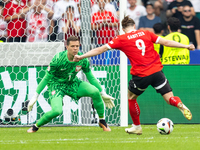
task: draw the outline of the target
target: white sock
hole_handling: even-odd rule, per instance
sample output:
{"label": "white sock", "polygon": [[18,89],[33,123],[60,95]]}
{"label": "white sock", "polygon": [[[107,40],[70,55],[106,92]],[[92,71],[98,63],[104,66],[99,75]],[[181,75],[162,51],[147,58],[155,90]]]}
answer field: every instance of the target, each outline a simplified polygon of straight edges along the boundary
{"label": "white sock", "polygon": [[39,128],[36,124],[34,125],[38,128]]}
{"label": "white sock", "polygon": [[105,117],[101,118],[98,119],[100,120],[105,120]]}

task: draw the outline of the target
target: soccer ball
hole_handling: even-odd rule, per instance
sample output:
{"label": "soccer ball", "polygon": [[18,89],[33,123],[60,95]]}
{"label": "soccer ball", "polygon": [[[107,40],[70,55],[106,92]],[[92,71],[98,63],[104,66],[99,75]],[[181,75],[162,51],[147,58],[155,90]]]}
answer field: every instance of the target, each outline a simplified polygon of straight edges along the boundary
{"label": "soccer ball", "polygon": [[174,126],[173,122],[169,119],[167,118],[163,118],[159,120],[157,124],[157,129],[160,134],[164,135],[169,134],[173,131]]}

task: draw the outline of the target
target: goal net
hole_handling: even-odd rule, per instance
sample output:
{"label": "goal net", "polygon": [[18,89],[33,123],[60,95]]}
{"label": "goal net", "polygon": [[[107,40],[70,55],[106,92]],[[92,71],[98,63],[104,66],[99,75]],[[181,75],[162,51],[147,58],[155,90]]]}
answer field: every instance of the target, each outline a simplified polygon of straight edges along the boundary
{"label": "goal net", "polygon": [[[51,109],[48,99],[48,92],[46,87],[40,95],[38,100],[32,111],[28,115],[22,111],[22,103],[33,96],[38,84],[44,76],[46,68],[53,57],[57,52],[64,50],[64,44],[60,42],[54,42],[50,43],[44,42],[42,43],[4,43],[0,45],[0,55],[1,59],[0,76],[0,111],[1,119],[4,120],[8,110],[13,109],[13,114],[9,116],[16,118],[19,114],[19,120],[11,121],[11,123],[22,124],[28,124],[35,123],[43,114]],[[105,113],[106,119],[109,124],[113,124],[115,125],[119,124],[120,118],[120,105],[119,94],[120,90],[119,81],[119,65],[110,65],[96,64],[92,66],[93,75],[98,79],[102,86],[108,94],[116,98],[115,103],[116,106],[112,109],[106,109]],[[95,119],[97,120],[98,117],[96,113],[92,108],[92,100],[89,98],[81,98],[77,104],[69,97],[65,96],[63,100],[64,105],[63,108],[63,114],[60,116],[52,120],[49,124],[90,124],[95,123]],[[84,78],[83,74],[79,72],[78,76],[81,80]],[[111,55],[115,55],[113,51]]]}
{"label": "goal net", "polygon": [[[29,125],[36,123],[40,119],[43,114],[51,109],[49,101],[47,87],[43,90],[39,97],[37,102],[30,113],[22,110],[22,103],[31,98],[36,90],[37,86],[45,74],[46,69],[54,55],[58,52],[65,50],[65,46],[64,42],[56,42],[53,41],[49,42],[19,42],[9,43],[5,42],[0,44],[0,62],[1,60],[0,70],[0,124],[5,126],[10,125],[18,126]],[[120,52],[116,50],[112,50],[90,59],[91,63],[91,67],[94,75],[108,94],[115,98],[115,107],[111,109],[105,108],[105,118],[108,124],[113,125],[120,125],[121,121],[120,100]],[[81,46],[80,51],[84,53],[93,48],[100,46],[110,40],[112,36],[117,36],[119,29],[118,25],[119,21],[115,13],[106,14],[107,17],[102,25],[106,27],[109,23],[113,23],[113,28],[108,29],[96,28],[94,26],[99,20],[91,19],[93,15],[89,9],[90,1],[84,0],[81,3],[81,26],[78,35],[80,38]],[[97,125],[98,121],[98,116],[95,109],[93,107],[91,98],[82,98],[77,102],[73,101],[69,96],[65,96],[63,100],[63,114],[54,119],[46,125]],[[78,77],[83,80],[87,80],[81,71],[78,75]],[[66,39],[66,35],[63,33],[63,39]],[[68,36],[73,35],[68,32]],[[58,31],[55,36],[58,37]],[[111,21],[115,18],[114,22]]]}

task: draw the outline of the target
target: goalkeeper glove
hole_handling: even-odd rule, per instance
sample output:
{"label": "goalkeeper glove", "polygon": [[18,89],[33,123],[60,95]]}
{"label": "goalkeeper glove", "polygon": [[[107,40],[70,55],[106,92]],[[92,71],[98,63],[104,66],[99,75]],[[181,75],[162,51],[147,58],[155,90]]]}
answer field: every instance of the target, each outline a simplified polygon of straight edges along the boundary
{"label": "goalkeeper glove", "polygon": [[107,93],[103,90],[101,93],[102,98],[107,108],[109,108],[109,109],[114,107],[115,106],[114,101],[113,103],[114,98],[106,94]]}
{"label": "goalkeeper glove", "polygon": [[35,93],[34,96],[33,96],[28,104],[28,108],[27,109],[29,113],[32,109],[38,98],[39,94],[37,93]]}

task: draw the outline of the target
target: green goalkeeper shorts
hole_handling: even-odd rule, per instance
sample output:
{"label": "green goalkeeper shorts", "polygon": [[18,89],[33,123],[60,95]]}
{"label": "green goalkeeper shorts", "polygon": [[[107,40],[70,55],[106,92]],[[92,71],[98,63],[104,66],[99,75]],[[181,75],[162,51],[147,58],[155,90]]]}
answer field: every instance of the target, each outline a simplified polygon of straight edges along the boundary
{"label": "green goalkeeper shorts", "polygon": [[77,98],[77,93],[80,83],[84,82],[78,79],[74,80],[76,81],[70,82],[64,82],[50,81],[48,84],[49,98],[51,99],[55,97],[61,97],[59,96],[64,97],[66,95],[70,96],[72,98],[76,101],[80,98],[78,96]]}

